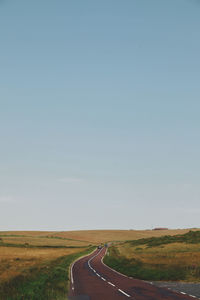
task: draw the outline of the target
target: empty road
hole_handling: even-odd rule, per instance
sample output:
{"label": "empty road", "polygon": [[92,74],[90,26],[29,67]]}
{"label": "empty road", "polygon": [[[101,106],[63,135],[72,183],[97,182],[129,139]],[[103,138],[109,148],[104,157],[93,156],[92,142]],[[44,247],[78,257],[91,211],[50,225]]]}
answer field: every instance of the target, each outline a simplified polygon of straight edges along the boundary
{"label": "empty road", "polygon": [[188,300],[195,299],[196,297],[182,293],[177,293],[165,288],[157,287],[141,280],[130,278],[118,273],[112,269],[103,264],[102,259],[106,252],[106,248],[97,249],[97,250],[91,254],[78,260],[72,265],[71,270],[70,299],[79,300],[123,300],[127,299],[138,300]]}

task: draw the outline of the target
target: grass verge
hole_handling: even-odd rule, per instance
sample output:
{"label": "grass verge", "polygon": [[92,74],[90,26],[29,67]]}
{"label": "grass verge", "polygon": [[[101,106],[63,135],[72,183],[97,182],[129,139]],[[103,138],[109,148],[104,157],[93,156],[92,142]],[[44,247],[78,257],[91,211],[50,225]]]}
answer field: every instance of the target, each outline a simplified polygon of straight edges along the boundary
{"label": "grass verge", "polygon": [[92,251],[96,247],[90,247],[81,252],[61,257],[57,259],[36,267],[36,266],[24,271],[25,272],[5,282],[0,284],[0,300],[61,300],[67,299],[68,286],[69,280],[69,270],[70,264],[80,256],[86,255]]}
{"label": "grass verge", "polygon": [[184,267],[178,266],[175,267],[167,266],[160,264],[155,265],[157,266],[152,266],[148,264],[143,263],[141,260],[133,258],[132,259],[128,259],[125,257],[119,255],[117,249],[113,247],[109,249],[109,257],[107,254],[104,259],[104,263],[106,264],[117,271],[128,276],[144,280],[166,281],[170,280],[173,281],[180,280],[184,280],[186,277],[186,271]]}
{"label": "grass verge", "polygon": [[140,279],[154,281],[175,281],[196,282],[200,282],[200,231],[191,231],[182,235],[154,237],[122,242],[112,246],[109,250],[109,254],[105,257],[104,262],[111,267],[124,274]]}

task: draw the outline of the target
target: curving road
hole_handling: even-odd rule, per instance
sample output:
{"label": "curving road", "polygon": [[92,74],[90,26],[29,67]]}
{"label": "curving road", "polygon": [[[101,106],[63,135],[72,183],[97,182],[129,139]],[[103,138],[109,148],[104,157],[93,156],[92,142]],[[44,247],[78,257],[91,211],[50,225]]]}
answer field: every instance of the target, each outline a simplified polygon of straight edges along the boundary
{"label": "curving road", "polygon": [[195,296],[188,295],[181,293],[174,292],[166,288],[157,287],[141,280],[130,278],[113,270],[104,264],[102,260],[106,252],[106,248],[99,249],[96,250],[91,254],[78,260],[72,265],[71,270],[70,299],[79,300],[123,300],[127,299],[138,300],[190,300],[196,298]]}

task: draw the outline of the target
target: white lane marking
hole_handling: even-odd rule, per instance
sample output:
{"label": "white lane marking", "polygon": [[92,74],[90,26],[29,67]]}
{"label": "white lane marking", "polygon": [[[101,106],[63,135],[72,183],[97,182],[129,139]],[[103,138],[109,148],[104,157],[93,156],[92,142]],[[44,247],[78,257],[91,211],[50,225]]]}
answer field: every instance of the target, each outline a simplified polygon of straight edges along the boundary
{"label": "white lane marking", "polygon": [[189,296],[193,298],[198,298],[196,296],[189,294],[188,294],[184,292],[180,292],[181,294]]}
{"label": "white lane marking", "polygon": [[73,266],[72,264],[71,271],[71,280],[72,286],[74,283],[73,274],[72,270]]}
{"label": "white lane marking", "polygon": [[108,268],[114,272],[122,276],[127,278],[132,279],[132,277],[127,276],[117,271],[106,265],[103,261],[103,259],[106,255],[107,254],[107,250],[106,248],[106,252],[104,256],[104,257],[102,257],[101,262],[104,266]]}
{"label": "white lane marking", "polygon": [[123,294],[128,297],[132,297],[131,296],[123,291],[124,290],[118,289],[118,291],[119,291]]}
{"label": "white lane marking", "polygon": [[[91,262],[94,258],[98,256],[104,248],[102,248],[99,252],[88,260],[88,265],[91,270],[99,277],[104,281],[106,282],[107,280],[96,272],[96,270],[91,266]],[[120,289],[117,290],[126,296],[129,297],[131,297],[131,296],[122,290]],[[119,274],[124,276],[125,277],[129,278],[129,277],[118,272],[110,268],[113,272],[114,271]],[[107,283],[114,287],[116,287],[113,283],[109,282]],[[103,265],[109,268],[110,267],[106,266],[103,262],[103,256],[101,260],[101,261]],[[107,253],[107,248],[106,251]]]}
{"label": "white lane marking", "polygon": [[107,283],[109,284],[114,287],[116,286],[112,283],[110,282],[109,282]]}
{"label": "white lane marking", "polygon": [[97,250],[95,249],[96,250],[92,251],[93,252],[87,255],[84,255],[80,257],[72,263],[71,267],[70,278],[71,278],[72,290],[74,290],[74,281],[73,272],[73,268],[75,264],[76,263],[83,258],[89,256],[94,252]]}
{"label": "white lane marking", "polygon": [[90,262],[96,257],[100,254],[103,249],[103,247],[95,256],[91,257],[88,261],[88,266],[91,268],[89,269],[93,269],[91,266]]}

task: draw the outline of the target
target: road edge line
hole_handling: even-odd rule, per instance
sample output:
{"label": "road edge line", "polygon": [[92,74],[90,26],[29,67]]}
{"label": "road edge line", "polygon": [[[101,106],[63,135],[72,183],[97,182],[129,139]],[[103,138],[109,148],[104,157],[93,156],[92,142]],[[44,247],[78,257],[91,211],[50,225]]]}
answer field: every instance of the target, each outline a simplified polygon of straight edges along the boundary
{"label": "road edge line", "polygon": [[69,271],[70,277],[69,283],[72,287],[72,290],[74,290],[74,281],[73,272],[73,268],[76,262],[77,262],[83,258],[89,256],[97,250],[97,248],[95,248],[91,253],[84,255],[82,255],[82,256],[78,258],[70,264],[69,268],[70,272]]}

